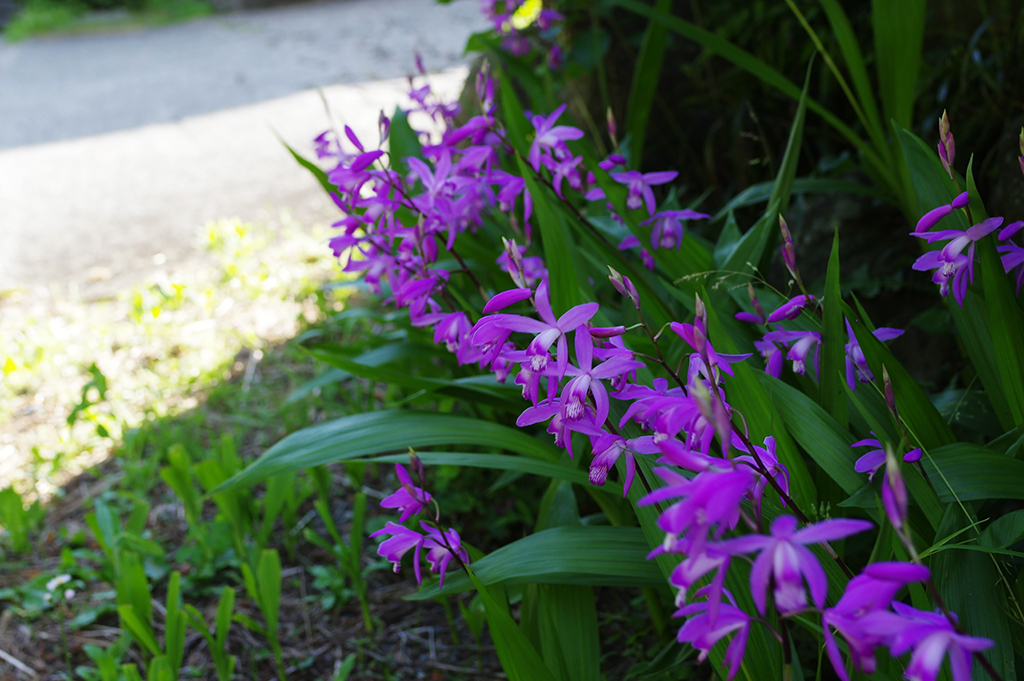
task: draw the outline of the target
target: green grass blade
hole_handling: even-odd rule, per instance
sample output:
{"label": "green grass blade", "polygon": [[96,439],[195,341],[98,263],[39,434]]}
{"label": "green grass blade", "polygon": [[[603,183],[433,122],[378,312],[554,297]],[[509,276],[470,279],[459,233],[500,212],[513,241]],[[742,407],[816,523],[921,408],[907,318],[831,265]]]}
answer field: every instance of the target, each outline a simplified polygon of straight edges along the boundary
{"label": "green grass blade", "polygon": [[[841,193],[848,193],[886,200],[886,195],[873,187],[853,182],[828,178],[804,177],[794,179],[791,190],[792,194]],[[714,222],[720,220],[736,209],[768,201],[776,183],[772,181],[752,185],[737,194],[722,208],[713,217]]]}
{"label": "green grass blade", "polygon": [[265,618],[268,632],[276,632],[278,627],[281,590],[281,565],[279,556],[276,550],[262,550],[258,563],[256,574],[256,582],[259,595],[260,606]]}
{"label": "green grass blade", "polygon": [[126,604],[122,604],[117,607],[118,612],[123,628],[127,630],[132,636],[137,641],[153,656],[160,655],[161,651],[150,626],[139,617],[132,605]]}
{"label": "green grass blade", "polygon": [[[798,101],[801,95],[801,89],[771,66],[719,36],[691,23],[635,0],[611,0],[613,4],[664,24],[672,31],[697,43],[709,51],[722,57],[758,78],[768,85]],[[886,159],[882,157],[852,129],[825,107],[813,100],[808,100],[807,106],[852,144],[863,154],[866,162],[878,176],[883,178],[888,187],[899,187],[898,179]]]}
{"label": "green grass blade", "polygon": [[845,368],[846,357],[845,346],[847,339],[841,302],[839,251],[839,233],[837,228],[835,234],[832,249],[827,268],[825,285],[819,384],[819,404],[845,429],[848,425],[847,401],[843,385],[846,381]]}
{"label": "green grass blade", "polygon": [[[510,681],[555,681],[555,677],[545,665],[540,655],[511,617],[506,603],[499,602],[488,587],[476,577],[472,568],[467,567],[466,571],[483,602],[488,623],[497,654],[504,670]],[[494,590],[503,593],[503,589]]]}
{"label": "green grass blade", "polygon": [[323,464],[359,458],[373,454],[440,445],[476,445],[512,451],[523,455],[550,461],[558,459],[554,446],[537,440],[522,430],[476,419],[435,413],[397,410],[388,410],[349,416],[320,424],[290,434],[261,455],[257,460],[215,490],[219,492],[251,485],[270,476]]}
{"label": "green grass blade", "polygon": [[[646,28],[634,71],[627,108],[626,123],[626,131],[630,139],[633,167],[638,169],[642,168],[642,159],[649,117],[661,73],[668,30],[663,22],[651,19]],[[673,0],[656,0],[655,7],[657,11],[668,14],[672,8]]]}
{"label": "green grass blade", "polygon": [[875,47],[875,61],[881,98],[887,119],[892,119],[902,128],[909,128],[913,123],[913,106],[916,95],[917,80],[921,62],[921,54],[925,24],[926,0],[872,0],[871,15]]}

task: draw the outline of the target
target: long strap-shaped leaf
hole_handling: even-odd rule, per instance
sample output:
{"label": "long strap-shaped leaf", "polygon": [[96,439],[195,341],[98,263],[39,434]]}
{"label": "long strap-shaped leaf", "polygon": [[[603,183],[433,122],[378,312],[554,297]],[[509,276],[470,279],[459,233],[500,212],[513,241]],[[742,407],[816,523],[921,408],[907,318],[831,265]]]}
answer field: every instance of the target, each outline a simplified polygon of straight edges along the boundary
{"label": "long strap-shaped leaf", "polygon": [[373,454],[440,445],[476,445],[511,451],[548,461],[558,460],[554,448],[517,429],[490,422],[445,414],[396,410],[388,410],[349,416],[317,425],[292,433],[267,450],[252,464],[219,486],[214,492],[251,485],[274,475],[324,464],[358,458]]}

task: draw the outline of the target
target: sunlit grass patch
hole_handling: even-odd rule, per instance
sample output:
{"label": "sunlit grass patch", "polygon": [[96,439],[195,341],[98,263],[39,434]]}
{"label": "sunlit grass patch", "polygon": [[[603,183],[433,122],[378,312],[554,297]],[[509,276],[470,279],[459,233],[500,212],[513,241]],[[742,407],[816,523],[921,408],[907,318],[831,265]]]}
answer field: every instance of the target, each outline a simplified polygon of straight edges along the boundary
{"label": "sunlit grass patch", "polygon": [[337,263],[325,255],[324,230],[307,230],[284,215],[278,224],[254,225],[234,219],[211,222],[200,234],[204,249],[212,255],[215,265],[203,271],[163,272],[112,299],[84,303],[58,294],[14,292],[0,306],[0,478],[46,495],[75,473],[105,457],[126,432],[146,422],[197,407],[202,391],[226,377],[250,372],[267,344],[292,337],[300,327],[341,306],[342,300],[319,289],[326,280],[340,277]]}

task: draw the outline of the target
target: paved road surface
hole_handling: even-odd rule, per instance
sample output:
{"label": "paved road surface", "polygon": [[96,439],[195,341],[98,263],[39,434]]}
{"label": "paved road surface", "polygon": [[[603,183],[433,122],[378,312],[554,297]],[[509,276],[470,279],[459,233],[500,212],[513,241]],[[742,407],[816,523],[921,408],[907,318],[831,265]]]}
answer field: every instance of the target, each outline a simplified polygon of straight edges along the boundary
{"label": "paved road surface", "polygon": [[[144,276],[153,266],[154,255],[163,254],[170,268],[194,257],[194,234],[209,219],[234,215],[247,219],[264,219],[283,207],[302,220],[329,219],[333,214],[316,185],[293,162],[274,137],[274,131],[301,149],[328,124],[318,88],[322,88],[334,116],[349,124],[367,140],[374,139],[378,110],[393,110],[405,91],[404,77],[413,72],[413,51],[419,50],[428,69],[445,72],[431,76],[435,89],[456,97],[466,70],[462,48],[469,34],[486,26],[475,0],[461,0],[440,7],[429,0],[346,0],[218,16],[163,28],[115,34],[44,38],[13,45],[0,43],[0,290],[53,284],[77,285],[89,295],[104,294]],[[89,283],[99,273],[104,281]]]}

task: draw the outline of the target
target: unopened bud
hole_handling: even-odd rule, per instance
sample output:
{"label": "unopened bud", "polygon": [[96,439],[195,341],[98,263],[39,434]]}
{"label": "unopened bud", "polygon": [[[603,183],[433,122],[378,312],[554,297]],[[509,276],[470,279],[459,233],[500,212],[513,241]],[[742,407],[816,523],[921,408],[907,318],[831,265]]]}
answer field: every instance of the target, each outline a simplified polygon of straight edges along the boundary
{"label": "unopened bud", "polygon": [[608,134],[614,145],[617,145],[617,125],[612,108],[609,106],[606,113]]}
{"label": "unopened bud", "polygon": [[906,521],[908,510],[908,497],[906,487],[901,474],[899,462],[890,447],[886,445],[886,474],[883,482],[882,495],[883,504],[887,515],[894,528],[901,533]]}
{"label": "unopened bud", "polygon": [[937,148],[943,166],[952,180],[953,174],[953,167],[955,160],[955,141],[950,129],[950,125],[945,109],[942,116],[939,120],[939,125],[940,141]]}
{"label": "unopened bud", "polygon": [[610,273],[609,279],[616,290],[622,295],[628,298],[633,304],[636,309],[640,309],[640,303],[638,293],[635,287],[629,279],[621,274],[613,268],[609,266]]}
{"label": "unopened bud", "polygon": [[748,283],[748,294],[756,314],[762,321],[766,319],[766,316],[762,307],[756,297],[756,293],[753,285]]}
{"label": "unopened bud", "polygon": [[383,110],[381,110],[379,116],[378,123],[380,134],[381,144],[388,139],[390,128],[390,119],[385,115]]}
{"label": "unopened bud", "polygon": [[420,75],[425,75],[425,70],[422,59],[422,56],[419,51],[416,51],[414,56],[415,60],[415,65]]}
{"label": "unopened bud", "polygon": [[416,453],[414,449],[410,446],[409,451],[410,465],[416,473],[421,485],[425,479],[425,469],[421,460]]}
{"label": "unopened bud", "polygon": [[707,332],[707,310],[698,293],[695,297],[695,328],[700,332],[702,336],[706,336]]}
{"label": "unopened bud", "polygon": [[795,248],[790,231],[784,217],[780,214],[779,218],[780,228],[783,237],[784,243],[781,250],[785,265],[796,281],[800,283],[800,279],[795,260]]}
{"label": "unopened bud", "polygon": [[884,388],[884,397],[886,405],[895,418],[898,416],[893,387],[885,365],[883,365],[882,368]]}

